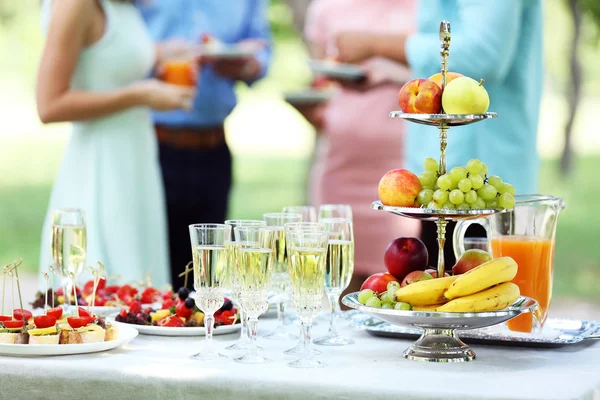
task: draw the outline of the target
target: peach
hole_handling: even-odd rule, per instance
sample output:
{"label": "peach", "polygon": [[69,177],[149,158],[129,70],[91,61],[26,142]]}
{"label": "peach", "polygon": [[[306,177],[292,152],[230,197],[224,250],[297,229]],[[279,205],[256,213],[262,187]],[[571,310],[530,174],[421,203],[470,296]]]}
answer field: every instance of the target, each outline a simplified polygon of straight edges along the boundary
{"label": "peach", "polygon": [[381,179],[378,186],[378,193],[380,201],[385,205],[389,206],[404,207],[415,207],[417,194],[421,191],[421,184],[418,177],[413,173],[405,169],[395,169],[387,172]]}
{"label": "peach", "polygon": [[442,89],[437,83],[432,80],[419,78],[407,82],[401,89],[398,96],[399,105],[404,113],[438,114],[441,110]]}
{"label": "peach", "polygon": [[[429,79],[435,82],[441,89],[442,83],[442,76],[441,72],[436,74],[435,74],[428,78]],[[454,72],[447,72],[446,79],[446,85],[451,81],[456,78],[464,76],[462,74]]]}
{"label": "peach", "polygon": [[433,279],[433,277],[428,273],[424,271],[414,271],[405,276],[400,286],[404,287],[413,283],[423,280]]}

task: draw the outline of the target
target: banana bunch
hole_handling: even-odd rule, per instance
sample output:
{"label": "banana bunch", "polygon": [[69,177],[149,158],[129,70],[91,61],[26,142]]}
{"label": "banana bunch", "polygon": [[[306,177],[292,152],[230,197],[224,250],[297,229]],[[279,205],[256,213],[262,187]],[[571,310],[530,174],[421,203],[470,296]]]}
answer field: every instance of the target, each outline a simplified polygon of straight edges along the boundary
{"label": "banana bunch", "polygon": [[462,275],[419,281],[398,289],[395,294],[396,300],[411,304],[416,311],[463,312],[475,312],[500,310],[507,307],[516,301],[520,295],[518,286],[510,282],[516,275],[518,267],[515,261],[509,257],[501,257],[482,264]]}

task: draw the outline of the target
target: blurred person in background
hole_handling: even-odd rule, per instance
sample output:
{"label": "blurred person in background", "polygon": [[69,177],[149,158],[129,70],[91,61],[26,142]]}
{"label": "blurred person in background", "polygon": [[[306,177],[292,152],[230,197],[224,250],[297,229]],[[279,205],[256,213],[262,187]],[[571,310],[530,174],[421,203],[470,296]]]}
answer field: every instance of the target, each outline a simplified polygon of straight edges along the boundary
{"label": "blurred person in background", "polygon": [[145,79],[155,64],[155,47],[139,13],[131,1],[105,0],[90,1],[70,0],[46,0],[43,6],[43,22],[47,38],[38,74],[36,95],[39,116],[43,123],[73,121],[73,132],[65,151],[58,175],[54,184],[42,236],[40,269],[45,272],[51,261],[50,247],[51,213],[53,209],[74,207],[84,209],[87,222],[87,261],[90,266],[100,261],[105,264],[109,273],[119,273],[126,281],[141,280],[149,271],[157,285],[168,283],[168,256],[166,219],[163,188],[159,169],[157,147],[150,109],[169,110],[190,107],[196,89],[169,85],[153,79]]}
{"label": "blurred person in background", "polygon": [[270,56],[270,29],[267,17],[268,0],[239,0],[232,3],[228,1],[178,0],[148,0],[137,3],[155,40],[184,43],[195,47],[202,39],[210,38],[226,45],[252,46],[262,44],[254,55],[240,58],[214,59],[200,58],[200,70],[196,83],[201,93],[194,101],[193,108],[189,111],[158,112],[153,115],[159,141],[160,159],[166,194],[170,250],[171,278],[175,288],[183,284],[183,279],[178,276],[191,259],[188,225],[197,222],[222,223],[226,218],[230,190],[232,182],[232,156],[225,140],[224,121],[237,104],[234,87],[237,82],[252,83],[266,74]]}
{"label": "blurred person in background", "polygon": [[[362,67],[369,77],[359,84],[348,84],[325,105],[298,108],[300,112],[322,133],[311,176],[310,195],[313,204],[350,204],[353,209],[355,244],[355,272],[349,291],[357,290],[364,279],[371,274],[384,271],[383,257],[387,244],[399,236],[416,236],[419,232],[419,222],[408,219],[398,218],[370,209],[370,204],[377,199],[378,182],[388,170],[404,167],[404,122],[388,118],[389,111],[397,108],[397,94],[402,85],[411,75],[406,67],[382,58],[373,57],[362,61]],[[413,30],[415,15],[415,0],[399,0],[392,2],[385,0],[314,0],[308,10],[305,32],[312,58],[323,59],[329,57],[328,48],[337,36],[346,32],[358,31],[385,34],[407,34]]]}
{"label": "blurred person in background", "polygon": [[[448,170],[455,166],[464,165],[472,158],[477,158],[488,165],[490,175],[497,175],[514,186],[517,193],[528,194],[537,192],[539,160],[536,143],[543,74],[542,62],[543,40],[542,0],[509,0],[499,1],[477,0],[420,0],[419,24],[417,33],[386,34],[368,33],[359,29],[339,34],[336,42],[340,59],[345,62],[359,63],[377,56],[397,61],[411,68],[415,77],[426,78],[440,71],[440,52],[439,29],[441,20],[448,20],[451,24],[452,34],[449,61],[449,71],[457,72],[477,80],[483,77],[490,99],[490,111],[498,112],[498,119],[459,128],[448,137],[447,156]],[[405,150],[408,168],[418,174],[424,170],[423,162],[426,157],[439,158],[439,143],[436,129],[410,123]],[[423,223],[423,237],[430,251],[430,259],[437,259],[436,226],[432,223]],[[445,251],[447,264],[450,268],[454,262],[452,243],[446,242]],[[445,237],[452,238],[453,224]]]}

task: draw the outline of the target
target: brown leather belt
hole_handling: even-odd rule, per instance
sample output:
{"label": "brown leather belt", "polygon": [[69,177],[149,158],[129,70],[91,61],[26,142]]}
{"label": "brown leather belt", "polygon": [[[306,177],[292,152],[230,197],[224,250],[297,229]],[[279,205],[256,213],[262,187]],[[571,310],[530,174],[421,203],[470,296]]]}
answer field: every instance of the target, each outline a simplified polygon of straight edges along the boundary
{"label": "brown leather belt", "polygon": [[168,145],[175,148],[200,150],[201,149],[214,149],[222,145],[225,141],[225,133],[223,127],[205,128],[176,128],[156,125],[155,128],[159,143]]}

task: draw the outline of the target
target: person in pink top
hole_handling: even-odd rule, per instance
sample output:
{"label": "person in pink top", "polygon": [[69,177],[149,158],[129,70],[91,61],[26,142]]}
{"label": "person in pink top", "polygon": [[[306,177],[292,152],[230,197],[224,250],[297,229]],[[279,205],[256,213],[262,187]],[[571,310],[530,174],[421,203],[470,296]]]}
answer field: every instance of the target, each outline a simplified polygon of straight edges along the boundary
{"label": "person in pink top", "polygon": [[[401,65],[385,59],[376,58],[365,61],[361,66],[367,73],[368,78],[359,84],[346,85],[324,106],[300,110],[321,134],[310,179],[310,198],[313,205],[330,204],[350,204],[353,210],[355,245],[355,274],[349,290],[356,290],[365,278],[374,273],[386,271],[383,259],[386,245],[398,236],[419,236],[420,222],[387,214],[370,209],[371,202],[378,199],[377,187],[380,179],[390,169],[404,168],[403,151],[405,124],[401,121],[389,118],[389,112],[398,109],[397,97],[402,84],[410,79],[410,71]],[[312,58],[323,59],[335,52],[336,35],[346,31],[362,31],[374,33],[409,33],[415,28],[416,0],[314,0],[308,10],[305,32]]]}

